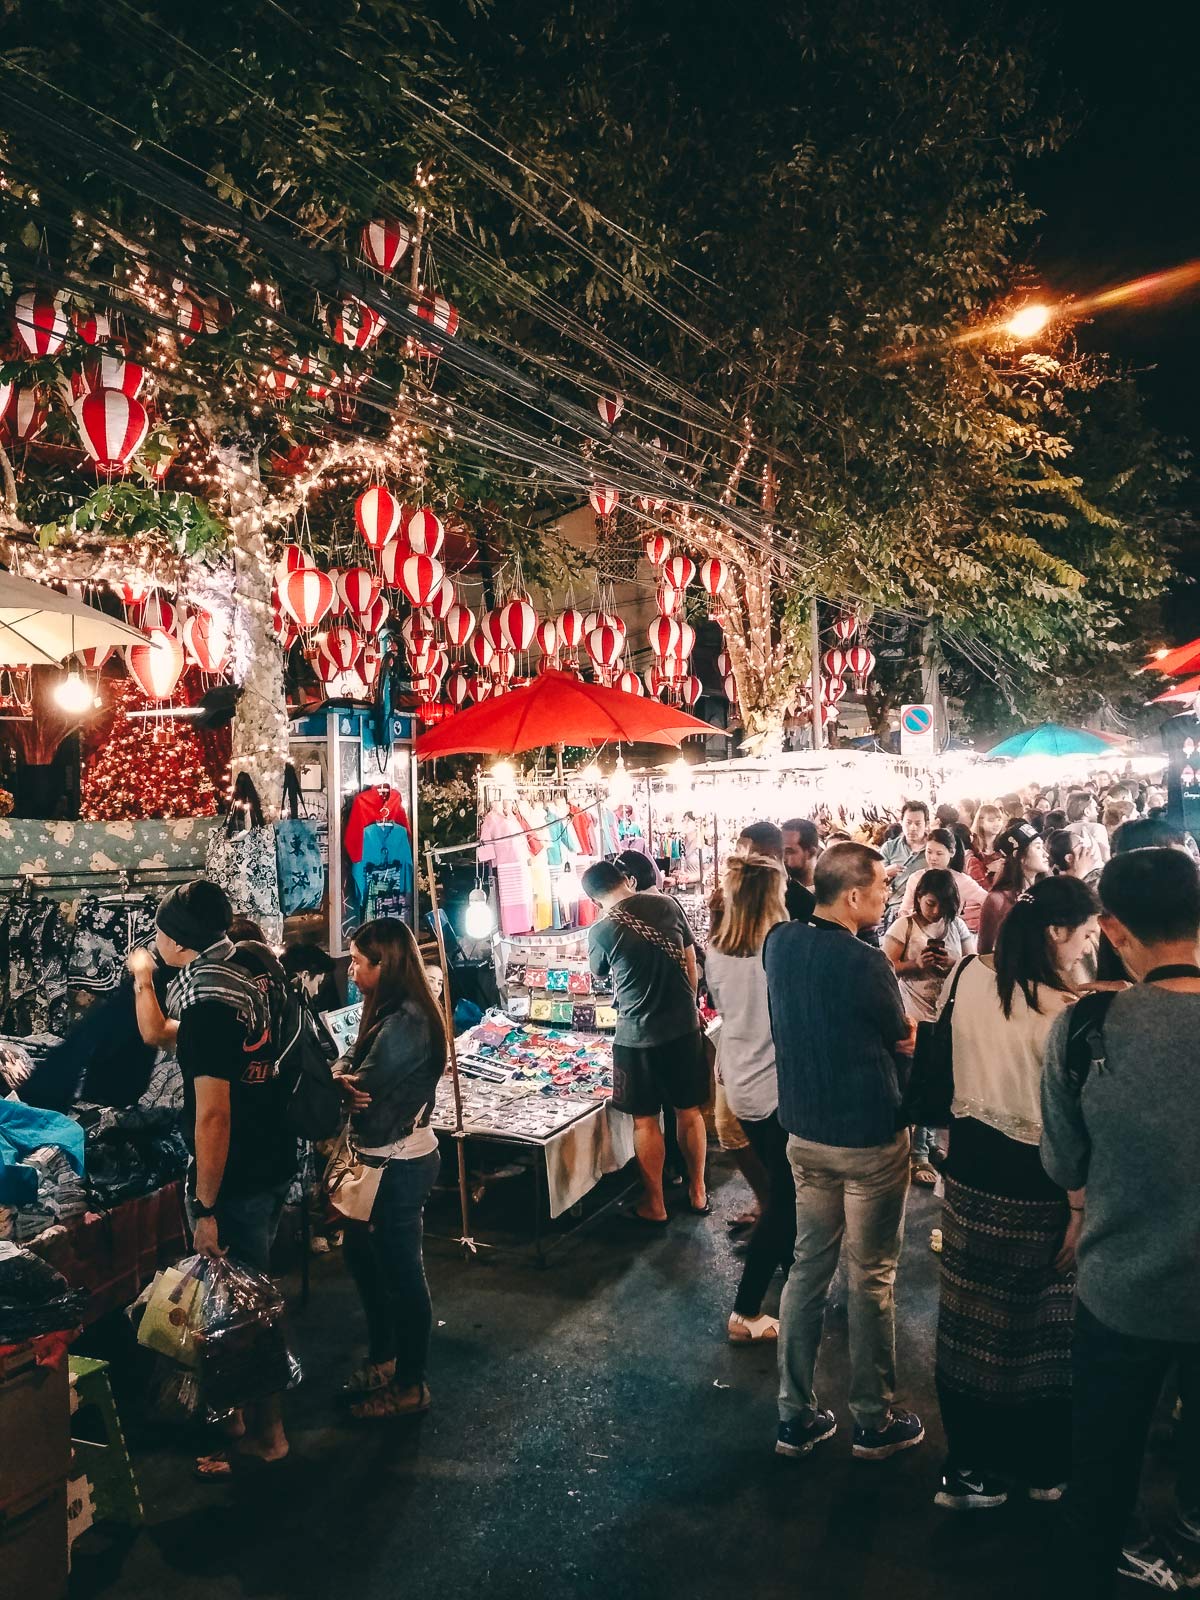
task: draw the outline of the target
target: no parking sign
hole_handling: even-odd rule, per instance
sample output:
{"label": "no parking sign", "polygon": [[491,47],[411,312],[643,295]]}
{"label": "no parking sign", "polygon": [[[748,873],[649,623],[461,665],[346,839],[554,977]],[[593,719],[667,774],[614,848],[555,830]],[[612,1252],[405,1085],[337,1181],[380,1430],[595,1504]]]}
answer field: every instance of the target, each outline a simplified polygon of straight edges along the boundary
{"label": "no parking sign", "polygon": [[931,755],[936,753],[934,710],[932,704],[907,704],[902,706],[900,723],[901,735],[901,755]]}

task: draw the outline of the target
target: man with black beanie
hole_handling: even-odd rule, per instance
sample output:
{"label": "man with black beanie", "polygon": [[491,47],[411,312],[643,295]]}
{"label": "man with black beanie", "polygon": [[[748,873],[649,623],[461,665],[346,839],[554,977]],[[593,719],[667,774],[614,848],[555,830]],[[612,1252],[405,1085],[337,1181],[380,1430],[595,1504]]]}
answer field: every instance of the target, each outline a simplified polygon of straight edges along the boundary
{"label": "man with black beanie", "polygon": [[[263,1276],[269,1273],[271,1248],[297,1161],[296,1141],[285,1125],[286,1102],[272,1043],[271,986],[287,984],[282,967],[268,946],[250,940],[234,946],[228,935],[233,914],[229,900],[218,886],[201,878],[169,892],[157,912],[156,946],[165,964],[180,971],[169,992],[169,1008],[178,1021],[176,1048],[184,1083],[184,1129],[193,1157],[185,1193],[196,1252],[211,1256],[225,1255]],[[277,1397],[254,1408],[239,1450],[267,1461],[281,1460],[288,1450]],[[221,1458],[210,1458],[217,1476]]]}

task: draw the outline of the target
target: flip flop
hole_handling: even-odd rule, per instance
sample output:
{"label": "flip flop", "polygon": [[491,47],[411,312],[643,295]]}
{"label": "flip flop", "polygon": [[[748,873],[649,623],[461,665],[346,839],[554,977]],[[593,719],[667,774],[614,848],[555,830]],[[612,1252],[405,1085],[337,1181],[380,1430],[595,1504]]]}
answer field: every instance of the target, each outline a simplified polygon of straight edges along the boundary
{"label": "flip flop", "polygon": [[937,1170],[927,1161],[913,1163],[911,1175],[912,1181],[923,1186],[932,1187],[936,1185],[939,1176]]}

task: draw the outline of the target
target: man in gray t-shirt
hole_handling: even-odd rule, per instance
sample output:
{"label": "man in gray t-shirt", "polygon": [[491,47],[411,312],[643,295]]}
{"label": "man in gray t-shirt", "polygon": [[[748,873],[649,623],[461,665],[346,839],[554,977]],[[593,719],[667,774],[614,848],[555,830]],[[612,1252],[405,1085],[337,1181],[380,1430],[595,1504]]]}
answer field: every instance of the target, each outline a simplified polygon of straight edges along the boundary
{"label": "man in gray t-shirt", "polygon": [[[1136,985],[1111,997],[1087,996],[1057,1020],[1048,1037],[1043,1074],[1043,1163],[1051,1178],[1068,1191],[1087,1188],[1078,1253],[1078,1296],[1073,1362],[1073,1463],[1067,1503],[1071,1568],[1064,1593],[1091,1599],[1114,1592],[1118,1573],[1150,1581],[1155,1570],[1190,1568],[1189,1579],[1200,1575],[1200,1052],[1200,871],[1180,849],[1137,849],[1106,864],[1099,883],[1103,928]],[[1175,1364],[1185,1405],[1179,1444],[1178,1514],[1167,1543],[1131,1530],[1146,1437],[1164,1379]]]}
{"label": "man in gray t-shirt", "polygon": [[694,936],[679,906],[668,895],[632,892],[622,870],[605,860],[589,867],[582,877],[582,889],[606,914],[589,929],[589,965],[594,976],[612,976],[618,1018],[613,1047],[613,1109],[626,1111],[634,1119],[634,1144],[645,1193],[633,1214],[643,1225],[662,1226],[667,1220],[662,1181],[665,1147],[660,1117],[665,1107],[674,1110],[679,1144],[687,1169],[690,1210],[703,1215],[709,1210],[705,1182],[706,1135],[701,1108],[709,1097],[709,1069],[703,1045],[696,1002],[697,971]]}

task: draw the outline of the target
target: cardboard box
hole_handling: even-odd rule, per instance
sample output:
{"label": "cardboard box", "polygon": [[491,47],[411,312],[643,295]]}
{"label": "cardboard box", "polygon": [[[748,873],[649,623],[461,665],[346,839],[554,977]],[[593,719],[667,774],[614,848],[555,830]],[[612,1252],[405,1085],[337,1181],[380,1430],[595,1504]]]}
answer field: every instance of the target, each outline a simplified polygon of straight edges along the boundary
{"label": "cardboard box", "polygon": [[5,1594],[47,1600],[60,1600],[66,1595],[68,1575],[67,1492],[65,1480],[54,1487],[0,1509],[0,1572],[3,1576]]}
{"label": "cardboard box", "polygon": [[56,1368],[36,1363],[32,1344],[6,1348],[0,1360],[0,1511],[13,1502],[24,1502],[40,1492],[65,1481],[70,1467],[71,1439],[68,1365],[65,1355]]}

